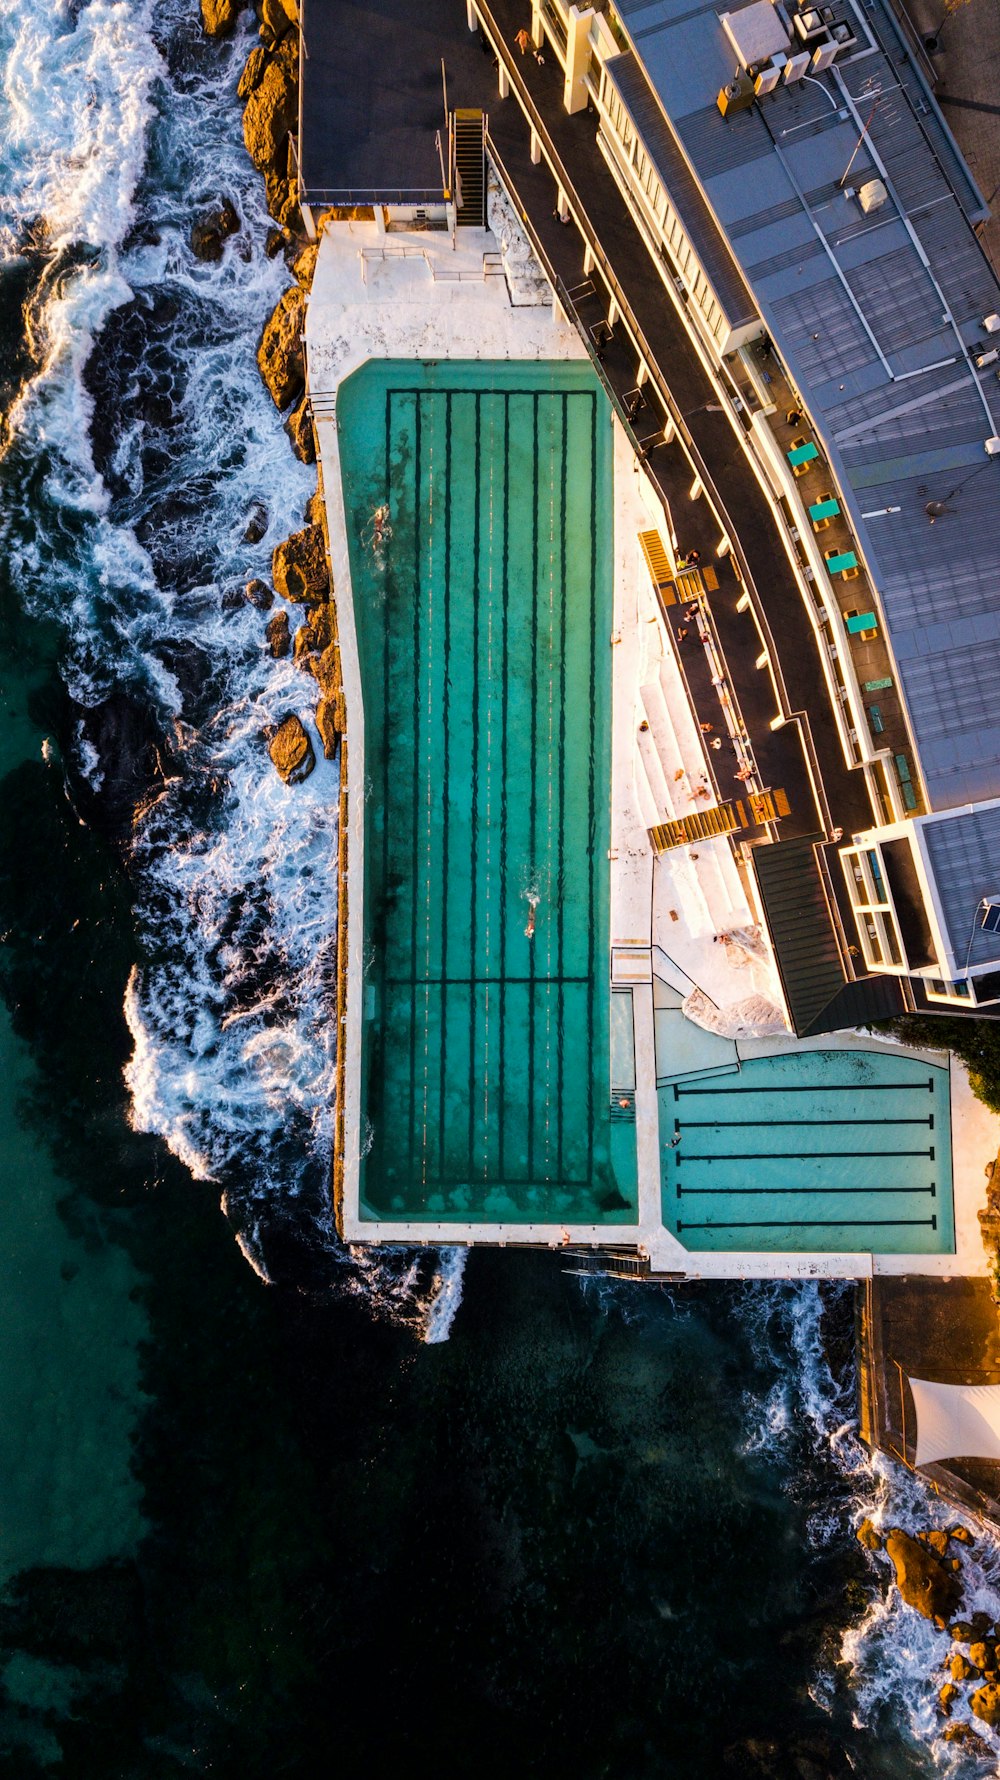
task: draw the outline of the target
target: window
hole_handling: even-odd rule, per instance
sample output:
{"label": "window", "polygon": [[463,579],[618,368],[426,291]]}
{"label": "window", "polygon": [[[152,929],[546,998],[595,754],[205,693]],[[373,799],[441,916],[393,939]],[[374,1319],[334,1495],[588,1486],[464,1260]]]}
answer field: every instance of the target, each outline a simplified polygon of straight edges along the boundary
{"label": "window", "polygon": [[880,905],[888,906],[888,898],[877,852],[873,850],[866,850],[866,857],[874,886],[874,901]]}

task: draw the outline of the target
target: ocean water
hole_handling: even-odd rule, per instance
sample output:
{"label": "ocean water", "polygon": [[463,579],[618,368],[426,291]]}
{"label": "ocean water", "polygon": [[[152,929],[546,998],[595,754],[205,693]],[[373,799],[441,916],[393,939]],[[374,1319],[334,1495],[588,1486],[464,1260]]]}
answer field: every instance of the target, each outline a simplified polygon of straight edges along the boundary
{"label": "ocean water", "polygon": [[[0,476],[0,936],[3,1244],[0,1289],[0,1772],[14,1776],[357,1775],[404,1765],[410,1773],[773,1780],[984,1772],[941,1742],[933,1702],[947,1641],[912,1616],[852,1537],[861,1513],[912,1526],[950,1521],[898,1467],[863,1454],[854,1431],[850,1291],[806,1287],[653,1289],[570,1278],[562,1257],[508,1252],[359,1258],[337,1246],[326,1207],[332,1073],[329,998],[336,859],[335,768],[286,794],[264,761],[260,732],[277,713],[308,706],[306,677],[264,656],[261,617],[234,595],[301,515],[313,476],[294,461],[252,361],[261,325],[288,276],[264,255],[263,193],[242,151],[235,83],[253,31],[222,47],[202,42],[193,0],[0,0],[0,387],[7,431]],[[192,219],[228,196],[243,222],[217,266],[195,262],[186,242]],[[117,781],[134,754],[152,800],[134,830],[108,823]],[[982,1540],[967,1563],[969,1605],[1000,1611],[1000,1556]],[[268,535],[251,547],[243,535],[255,501],[268,509]]]}

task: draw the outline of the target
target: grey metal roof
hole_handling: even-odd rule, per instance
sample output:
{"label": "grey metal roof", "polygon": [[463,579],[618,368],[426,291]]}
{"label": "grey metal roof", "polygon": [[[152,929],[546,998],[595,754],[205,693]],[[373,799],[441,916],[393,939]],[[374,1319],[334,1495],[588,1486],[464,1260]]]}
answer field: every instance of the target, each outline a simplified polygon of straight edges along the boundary
{"label": "grey metal roof", "polygon": [[[694,7],[689,0],[619,0],[617,10],[663,111],[726,235],[755,301],[816,422],[880,592],[931,808],[945,809],[1000,795],[1000,717],[994,692],[1000,613],[1000,462],[985,455],[984,440],[1000,430],[1000,389],[992,369],[976,374],[964,348],[986,339],[981,318],[1000,309],[1000,287],[972,232],[969,219],[983,215],[982,199],[879,1],[851,12],[851,0],[839,4],[854,23],[860,49],[822,78],[779,89],[754,109],[723,120],[714,103],[719,86],[732,77],[734,55],[717,16],[728,0]],[[844,194],[842,179],[857,148],[847,183],[855,187],[884,170],[891,197],[882,211],[867,217]],[[924,509],[929,500],[944,501],[949,510],[932,525]],[[845,89],[867,127],[864,140],[843,98]],[[872,46],[864,41],[863,17],[877,30]]]}
{"label": "grey metal roof", "polygon": [[757,307],[727,247],[703,195],[691,173],[641,69],[631,54],[613,60],[606,71],[633,119],[645,149],[660,176],[674,208],[732,326],[755,318]]}
{"label": "grey metal roof", "polygon": [[929,856],[940,901],[945,934],[959,970],[964,968],[967,954],[972,965],[1000,961],[1000,935],[982,931],[977,906],[981,897],[1000,896],[1000,805],[937,820],[931,818],[921,822],[922,836]]}

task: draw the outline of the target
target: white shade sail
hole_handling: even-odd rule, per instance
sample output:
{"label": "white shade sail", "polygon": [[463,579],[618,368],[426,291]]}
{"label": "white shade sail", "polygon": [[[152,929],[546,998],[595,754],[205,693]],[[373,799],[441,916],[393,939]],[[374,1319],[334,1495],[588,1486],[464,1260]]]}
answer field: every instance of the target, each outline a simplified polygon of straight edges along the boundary
{"label": "white shade sail", "polygon": [[948,1458],[971,1457],[1000,1460],[1000,1385],[947,1384],[909,1378],[917,1419],[915,1466],[921,1466],[940,1462]]}

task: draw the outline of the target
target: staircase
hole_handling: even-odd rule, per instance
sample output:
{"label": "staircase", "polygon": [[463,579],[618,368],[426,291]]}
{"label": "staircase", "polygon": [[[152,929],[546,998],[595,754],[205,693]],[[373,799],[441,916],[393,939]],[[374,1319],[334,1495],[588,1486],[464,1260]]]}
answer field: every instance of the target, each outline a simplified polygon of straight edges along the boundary
{"label": "staircase", "polygon": [[485,120],[483,112],[477,109],[456,109],[453,114],[453,146],[455,178],[456,222],[462,226],[485,227],[486,180],[484,139],[485,131]]}

